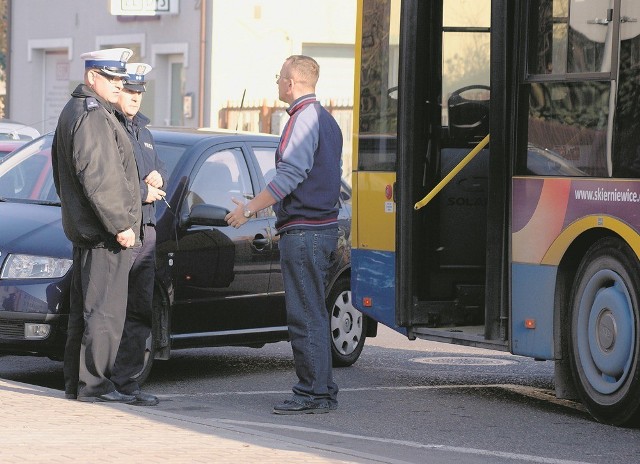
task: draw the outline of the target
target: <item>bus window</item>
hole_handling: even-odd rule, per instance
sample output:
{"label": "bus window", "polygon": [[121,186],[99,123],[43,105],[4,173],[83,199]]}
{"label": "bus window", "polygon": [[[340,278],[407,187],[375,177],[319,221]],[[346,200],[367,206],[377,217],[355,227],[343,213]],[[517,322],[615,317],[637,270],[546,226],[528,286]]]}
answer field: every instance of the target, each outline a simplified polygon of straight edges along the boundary
{"label": "bus window", "polygon": [[529,74],[554,74],[598,72],[609,72],[611,64],[611,28],[606,27],[610,18],[609,8],[610,0],[533,0],[531,10],[537,12],[530,15],[531,32],[529,47]]}
{"label": "bus window", "polygon": [[399,22],[400,0],[389,0],[376,2],[363,2],[363,31],[367,31],[362,37],[361,55],[362,67],[360,77],[359,136],[358,170],[385,171],[395,170],[396,156],[398,69],[399,65]]}
{"label": "bus window", "polygon": [[526,166],[522,167],[520,174],[582,176],[607,176],[606,138],[609,110],[609,101],[610,87],[609,82],[584,81],[578,82],[531,83],[530,90],[528,126],[528,149],[526,153]]}
{"label": "bus window", "polygon": [[640,2],[628,0],[622,4],[621,19],[621,34],[618,85],[618,95],[616,105],[616,116],[614,124],[613,169],[613,177],[640,177],[640,36]]}
{"label": "bus window", "polygon": [[[459,1],[448,0],[443,2],[442,89],[442,127],[450,126],[450,134],[451,139],[472,137],[464,133],[464,128],[471,129],[482,139],[488,132],[488,98],[490,51],[490,2],[473,0]],[[476,129],[483,124],[482,130]],[[486,123],[478,123],[484,119]]]}
{"label": "bus window", "polygon": [[528,95],[528,108],[523,105],[523,111],[527,111],[527,141],[518,152],[515,169],[516,174],[555,176],[583,176],[610,177],[610,164],[612,115],[610,109],[612,82],[611,64],[614,51],[612,43],[612,13],[609,0],[531,0],[532,14],[528,15],[529,27],[527,57],[527,75],[523,95]]}

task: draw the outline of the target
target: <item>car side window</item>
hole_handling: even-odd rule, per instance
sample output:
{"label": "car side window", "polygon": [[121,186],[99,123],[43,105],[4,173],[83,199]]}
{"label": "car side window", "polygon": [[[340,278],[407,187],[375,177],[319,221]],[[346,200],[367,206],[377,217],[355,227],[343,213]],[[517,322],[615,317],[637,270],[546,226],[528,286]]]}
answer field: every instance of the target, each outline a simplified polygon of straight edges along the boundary
{"label": "car side window", "polygon": [[275,146],[267,147],[258,147],[254,146],[253,149],[263,175],[266,185],[272,180],[275,175],[276,171],[275,166],[275,152],[276,148]]}
{"label": "car side window", "polygon": [[49,150],[39,150],[40,146],[36,145],[30,150],[26,149],[22,151],[14,156],[7,158],[0,170],[0,197],[11,199],[38,200],[44,200],[57,201],[57,194],[51,199],[49,189],[53,183],[53,179],[51,171],[51,159]]}
{"label": "car side window", "polygon": [[199,168],[193,179],[187,198],[188,207],[203,203],[225,207],[229,210],[233,210],[237,206],[233,203],[232,198],[246,201],[254,197],[254,193],[249,172],[241,148],[222,149],[210,155]]}

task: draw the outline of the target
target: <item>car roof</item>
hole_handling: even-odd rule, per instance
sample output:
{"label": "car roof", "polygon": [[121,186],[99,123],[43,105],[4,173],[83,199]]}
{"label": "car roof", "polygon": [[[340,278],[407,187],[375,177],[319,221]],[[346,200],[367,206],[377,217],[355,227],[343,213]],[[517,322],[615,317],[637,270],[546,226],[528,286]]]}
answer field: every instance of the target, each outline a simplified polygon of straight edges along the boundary
{"label": "car roof", "polygon": [[[193,145],[201,141],[214,139],[219,142],[236,141],[239,139],[250,142],[255,141],[266,141],[275,142],[279,141],[279,136],[270,134],[242,131],[236,131],[224,129],[200,128],[201,129],[193,128],[169,126],[148,126],[156,142],[168,142],[186,145]],[[43,134],[46,136],[53,137],[54,131]]]}
{"label": "car roof", "polygon": [[26,124],[20,122],[7,119],[0,119],[0,138],[7,140],[29,140],[34,139],[40,136],[40,134],[38,130]]}
{"label": "car roof", "polygon": [[266,141],[277,142],[280,138],[274,135],[261,133],[237,131],[222,129],[200,128],[200,129],[180,127],[161,127],[149,126],[155,142],[161,143],[166,142],[178,143],[186,145],[193,145],[205,140],[210,141],[214,139],[218,142],[229,142],[241,140],[249,142],[256,141],[254,142]]}

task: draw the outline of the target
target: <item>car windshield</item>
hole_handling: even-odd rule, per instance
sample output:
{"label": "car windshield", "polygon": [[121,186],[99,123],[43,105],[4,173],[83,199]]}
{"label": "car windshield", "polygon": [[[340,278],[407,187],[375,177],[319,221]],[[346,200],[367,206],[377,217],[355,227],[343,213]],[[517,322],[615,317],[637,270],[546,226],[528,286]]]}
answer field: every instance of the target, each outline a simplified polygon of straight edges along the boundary
{"label": "car windshield", "polygon": [[[48,134],[0,159],[0,200],[5,201],[12,201],[54,204],[59,205],[59,199],[55,189],[52,175],[51,156],[52,134]],[[167,172],[169,178],[188,146],[168,143],[164,142],[156,144],[157,151],[159,156],[165,164]]]}
{"label": "car windshield", "polygon": [[166,142],[156,142],[155,147],[159,157],[164,162],[167,173],[167,178],[170,179],[171,175],[179,161],[189,146],[168,143]]}
{"label": "car windshield", "polygon": [[14,201],[36,203],[54,204],[59,205],[59,199],[56,192],[51,171],[51,152],[52,134],[39,138],[6,156],[0,163],[0,198],[4,201]]}

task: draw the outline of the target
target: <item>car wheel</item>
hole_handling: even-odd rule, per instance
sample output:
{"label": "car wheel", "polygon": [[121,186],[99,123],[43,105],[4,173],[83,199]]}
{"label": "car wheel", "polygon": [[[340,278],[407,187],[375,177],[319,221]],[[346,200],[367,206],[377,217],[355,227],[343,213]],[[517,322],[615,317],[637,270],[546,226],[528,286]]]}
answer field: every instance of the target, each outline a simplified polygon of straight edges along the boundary
{"label": "car wheel", "polygon": [[333,285],[329,292],[327,300],[327,306],[329,314],[330,324],[331,345],[333,365],[337,367],[351,366],[359,357],[363,349],[366,337],[366,317],[352,305],[349,276],[341,276]]}
{"label": "car wheel", "polygon": [[152,367],[154,362],[155,352],[153,336],[153,330],[147,339],[145,347],[144,361],[143,367],[139,373],[132,377],[138,384],[141,387],[146,381],[151,372]]}
{"label": "car wheel", "polygon": [[638,295],[640,288],[640,267],[633,251],[619,239],[605,238],[595,243],[583,258],[577,272],[572,293],[570,335],[570,361],[578,393],[592,415],[601,422],[618,425],[637,422],[640,412],[640,315]]}

